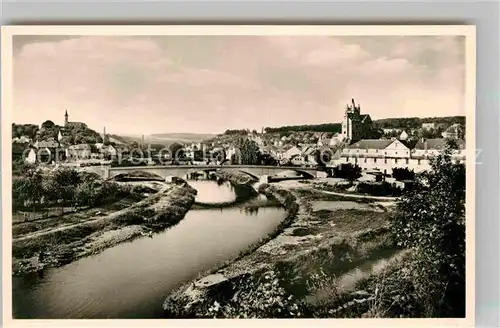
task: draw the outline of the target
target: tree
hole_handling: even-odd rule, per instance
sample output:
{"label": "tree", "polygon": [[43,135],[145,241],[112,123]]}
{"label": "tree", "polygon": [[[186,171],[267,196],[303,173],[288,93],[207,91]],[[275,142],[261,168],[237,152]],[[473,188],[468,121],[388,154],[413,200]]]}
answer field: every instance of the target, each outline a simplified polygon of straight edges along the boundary
{"label": "tree", "polygon": [[246,138],[244,139],[239,141],[239,145],[241,160],[241,164],[246,165],[258,165],[260,162],[260,156],[261,156],[259,147],[257,143],[254,141]]}
{"label": "tree", "polygon": [[352,182],[361,177],[361,172],[362,170],[360,166],[351,164],[352,163],[343,163],[333,169],[333,173],[334,177],[346,179],[351,182]]}
{"label": "tree", "polygon": [[412,180],[415,178],[415,174],[413,170],[409,170],[408,168],[394,168],[392,173],[392,177],[395,179],[399,181],[406,180]]}
{"label": "tree", "polygon": [[43,178],[41,172],[37,168],[33,167],[27,167],[22,177],[17,180],[13,183],[13,196],[15,199],[16,206],[20,204],[31,203],[34,212],[36,209],[36,204],[40,202],[42,198],[43,192],[42,184]]}
{"label": "tree", "polygon": [[465,310],[465,164],[454,161],[451,156],[456,147],[456,143],[449,142],[443,153],[430,160],[432,170],[418,175],[413,189],[403,195],[398,202],[397,213],[392,223],[392,230],[398,245],[408,248],[414,252],[412,266],[409,271],[415,273],[412,278],[416,291],[423,291],[418,295],[424,295],[429,308],[428,312],[432,315],[445,316],[465,316]]}
{"label": "tree", "polygon": [[170,149],[172,159],[177,160],[184,157],[184,153],[183,149],[184,147],[182,144],[178,143],[172,143],[169,147],[169,151]]}
{"label": "tree", "polygon": [[41,126],[44,129],[51,129],[55,127],[55,123],[53,121],[49,120],[48,120],[44,122],[43,122]]}
{"label": "tree", "polygon": [[314,158],[319,167],[326,167],[327,163],[329,163],[331,161],[332,157],[333,154],[331,149],[327,148],[319,150],[317,150],[314,154]]}
{"label": "tree", "polygon": [[45,188],[48,199],[61,203],[61,215],[64,214],[64,205],[66,202],[70,202],[73,204],[76,188],[80,181],[80,176],[76,170],[65,168],[61,168],[63,169],[58,169],[52,173],[51,177],[47,180],[45,184]]}

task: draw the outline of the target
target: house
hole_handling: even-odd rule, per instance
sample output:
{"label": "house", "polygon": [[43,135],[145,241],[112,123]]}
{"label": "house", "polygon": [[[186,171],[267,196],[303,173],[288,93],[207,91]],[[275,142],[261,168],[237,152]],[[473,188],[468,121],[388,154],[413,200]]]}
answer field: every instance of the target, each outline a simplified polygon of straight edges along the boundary
{"label": "house", "polygon": [[459,124],[454,124],[452,125],[442,133],[442,137],[446,139],[460,139],[464,138],[465,132],[464,133],[464,128]]}
{"label": "house", "polygon": [[330,138],[320,138],[317,143],[317,146],[322,147],[326,146],[330,146],[331,140]]}
{"label": "house", "polygon": [[77,144],[79,145],[75,145],[69,146],[66,150],[66,157],[70,160],[74,160],[89,159],[91,158],[92,150],[90,145],[88,144]]}
{"label": "house", "polygon": [[372,127],[372,121],[370,115],[366,114],[361,114],[360,109],[360,104],[356,105],[354,99],[352,99],[352,106],[347,105],[343,121],[342,122],[342,135],[343,139],[349,140],[351,142],[357,141],[368,137]]}
{"label": "house", "polygon": [[290,159],[294,156],[299,155],[302,153],[300,149],[295,146],[292,146],[283,152],[282,158],[289,159]]}
{"label": "house", "polygon": [[111,159],[117,157],[117,150],[111,145],[104,145],[100,147],[99,151],[102,157],[107,159]]}
{"label": "house", "polygon": [[436,123],[422,123],[422,128],[423,130],[427,130],[436,129]]}
{"label": "house", "polygon": [[403,130],[399,136],[399,140],[403,140],[404,141],[408,139],[409,135],[404,131]]}
{"label": "house", "polygon": [[[430,139],[426,139],[422,138],[415,146],[412,152],[412,157],[417,158],[426,158],[437,155],[443,151],[446,147],[448,140],[443,138]],[[459,149],[457,156],[464,157],[465,155],[465,144],[464,140],[458,139],[454,141],[456,141]]]}
{"label": "house", "polygon": [[332,147],[333,147],[339,144],[343,141],[343,137],[342,134],[338,133],[337,133],[330,139],[330,143],[329,146]]}
{"label": "house", "polygon": [[30,149],[25,159],[26,162],[34,164],[37,160],[37,152],[35,148],[30,148]]}
{"label": "house", "polygon": [[57,140],[60,142],[64,139],[68,138],[70,135],[70,134],[67,130],[63,129],[61,129],[58,131]]}
{"label": "house", "polygon": [[384,134],[389,134],[398,133],[402,130],[399,129],[393,128],[383,128],[382,130]]}
{"label": "house", "polygon": [[36,155],[36,160],[40,161],[44,163],[49,163],[53,161],[57,161],[63,159],[64,155],[63,151],[60,148],[58,142],[52,138],[51,139],[36,141],[33,146],[36,150],[35,149]]}
{"label": "house", "polygon": [[295,166],[301,166],[305,165],[306,161],[306,158],[300,154],[295,154],[297,155],[293,155],[290,159],[291,164]]}
{"label": "house", "polygon": [[365,139],[350,145],[343,149],[342,154],[341,163],[350,163],[354,165],[358,165],[364,170],[371,170],[376,169],[388,174],[392,173],[392,169],[395,167],[404,167],[409,165],[410,157],[410,150],[407,146],[397,139],[393,140]]}

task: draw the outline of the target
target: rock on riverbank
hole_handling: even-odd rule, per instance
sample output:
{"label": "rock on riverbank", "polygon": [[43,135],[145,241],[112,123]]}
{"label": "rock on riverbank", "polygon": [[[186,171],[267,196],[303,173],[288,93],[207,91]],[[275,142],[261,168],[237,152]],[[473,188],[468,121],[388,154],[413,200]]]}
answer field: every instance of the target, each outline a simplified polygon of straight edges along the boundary
{"label": "rock on riverbank", "polygon": [[194,203],[196,192],[197,191],[184,182],[173,184],[168,184],[157,193],[129,207],[83,223],[64,227],[57,227],[52,230],[30,234],[13,240],[13,274],[18,275],[41,270],[47,267],[56,267],[72,262],[79,258],[94,254],[125,241],[151,233],[155,231],[167,228],[178,223],[184,216]]}

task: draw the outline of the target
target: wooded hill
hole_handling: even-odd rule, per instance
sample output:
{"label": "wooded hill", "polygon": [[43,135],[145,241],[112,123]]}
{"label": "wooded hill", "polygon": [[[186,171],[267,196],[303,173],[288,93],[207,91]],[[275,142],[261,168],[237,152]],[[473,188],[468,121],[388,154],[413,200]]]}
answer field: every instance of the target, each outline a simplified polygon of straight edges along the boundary
{"label": "wooded hill", "polygon": [[46,140],[52,138],[57,140],[59,131],[63,131],[64,141],[68,144],[93,143],[103,142],[102,136],[97,132],[85,126],[76,125],[76,126],[63,127],[55,124],[51,121],[46,121],[39,127],[38,125],[30,124],[12,124],[12,138],[18,138],[24,136],[31,138],[33,142],[37,141]]}
{"label": "wooded hill", "polygon": [[[430,123],[443,124],[447,126],[458,123],[458,124],[465,125],[465,116],[451,116],[449,117],[433,117],[421,118],[417,117],[401,118],[388,118],[376,120],[373,123],[376,128],[396,128],[406,130],[417,129],[421,128],[422,123]],[[285,126],[279,127],[267,127],[263,130],[267,133],[304,132],[320,132],[341,133],[341,123],[324,123],[326,124],[306,125]]]}

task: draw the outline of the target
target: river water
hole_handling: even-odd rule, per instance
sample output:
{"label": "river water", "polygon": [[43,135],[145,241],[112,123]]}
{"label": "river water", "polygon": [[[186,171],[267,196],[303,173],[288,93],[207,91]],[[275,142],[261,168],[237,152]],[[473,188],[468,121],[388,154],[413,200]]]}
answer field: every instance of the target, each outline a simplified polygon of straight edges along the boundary
{"label": "river water", "polygon": [[[198,192],[196,201],[200,203],[211,204],[226,203],[223,208],[208,208],[190,210],[179,224],[150,238],[140,238],[108,249],[94,256],[84,258],[59,268],[48,269],[41,274],[13,278],[13,318],[25,319],[29,318],[46,319],[66,318],[77,319],[106,318],[162,318],[162,302],[170,291],[181,283],[194,279],[199,273],[233,257],[253,243],[266,236],[283,220],[286,214],[281,207],[271,206],[264,196],[250,197],[242,190],[233,187],[228,183],[222,183],[208,180],[188,181]],[[226,206],[230,202],[235,202],[235,206]],[[247,209],[252,204],[252,210]]]}

